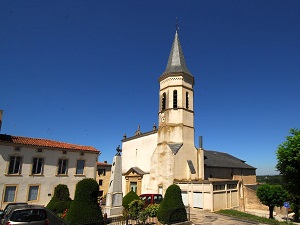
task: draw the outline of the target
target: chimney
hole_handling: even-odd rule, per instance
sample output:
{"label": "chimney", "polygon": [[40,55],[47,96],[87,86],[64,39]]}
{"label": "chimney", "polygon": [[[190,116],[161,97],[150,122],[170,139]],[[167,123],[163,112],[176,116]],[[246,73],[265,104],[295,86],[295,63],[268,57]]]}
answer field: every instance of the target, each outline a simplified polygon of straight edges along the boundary
{"label": "chimney", "polygon": [[1,132],[2,122],[2,118],[3,110],[0,110],[0,134]]}
{"label": "chimney", "polygon": [[199,136],[199,148],[201,148],[202,150],[203,146],[203,140],[202,136]]}

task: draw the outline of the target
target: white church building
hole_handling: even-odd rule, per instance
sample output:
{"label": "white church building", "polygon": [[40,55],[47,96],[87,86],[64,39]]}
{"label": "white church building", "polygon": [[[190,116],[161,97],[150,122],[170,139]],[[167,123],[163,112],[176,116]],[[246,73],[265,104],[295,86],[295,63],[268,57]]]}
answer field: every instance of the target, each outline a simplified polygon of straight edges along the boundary
{"label": "white church building", "polygon": [[195,79],[187,67],[185,61],[177,30],[175,36],[165,71],[159,78],[160,87],[159,92],[158,127],[154,125],[151,131],[142,133],[139,127],[132,138],[125,135],[122,141],[122,189],[124,195],[131,190],[135,191],[138,195],[149,193],[160,193],[164,195],[165,191],[171,184],[175,183],[179,185],[182,191],[182,197],[185,204],[191,206],[213,211],[225,208],[242,207],[246,203],[244,185],[251,185],[256,183],[256,169],[237,158],[226,153],[215,151],[206,150],[199,146],[199,148],[195,147],[194,127],[194,89]]}

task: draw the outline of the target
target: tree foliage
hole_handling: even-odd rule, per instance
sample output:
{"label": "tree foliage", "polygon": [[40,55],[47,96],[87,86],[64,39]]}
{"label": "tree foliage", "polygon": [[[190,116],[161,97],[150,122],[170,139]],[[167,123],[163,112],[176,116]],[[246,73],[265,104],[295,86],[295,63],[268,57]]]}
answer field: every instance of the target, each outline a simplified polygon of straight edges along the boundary
{"label": "tree foliage", "polygon": [[76,186],[75,195],[74,199],[72,202],[67,214],[66,219],[70,225],[91,224],[99,224],[103,222],[103,218],[102,213],[97,201],[99,188],[97,182],[93,179],[87,178],[89,179],[84,179],[78,182]]}
{"label": "tree foliage", "polygon": [[45,207],[55,212],[56,213],[62,213],[67,209],[69,209],[71,202],[72,201],[70,197],[68,186],[63,184],[60,184],[55,187],[54,194],[47,206]]}
{"label": "tree foliage", "polygon": [[299,221],[300,199],[300,178],[299,180],[300,174],[300,131],[295,128],[290,130],[291,135],[286,137],[286,141],[279,145],[277,152],[277,158],[278,162],[276,166],[277,170],[282,174],[284,188],[289,192],[290,201],[292,202],[294,213],[295,213],[294,218],[297,221]]}
{"label": "tree foliage", "polygon": [[164,224],[170,224],[174,223],[183,222],[187,220],[187,214],[182,200],[181,191],[180,187],[174,184],[170,185],[166,191],[165,196],[162,202],[161,203],[157,213],[157,217],[159,221],[160,222]]}
{"label": "tree foliage", "polygon": [[129,203],[129,207],[128,211],[131,218],[137,220],[139,219],[139,214],[143,211],[144,207],[144,205],[145,205],[143,201],[139,199],[136,199]]}
{"label": "tree foliage", "polygon": [[127,211],[129,208],[129,204],[134,200],[138,200],[139,198],[139,196],[133,191],[128,192],[123,198],[122,205]]}
{"label": "tree foliage", "polygon": [[277,185],[261,184],[257,189],[257,196],[261,202],[263,204],[269,207],[269,218],[271,219],[275,218],[273,216],[273,211],[275,206],[282,206],[284,202],[287,198],[287,193],[283,188],[281,185]]}

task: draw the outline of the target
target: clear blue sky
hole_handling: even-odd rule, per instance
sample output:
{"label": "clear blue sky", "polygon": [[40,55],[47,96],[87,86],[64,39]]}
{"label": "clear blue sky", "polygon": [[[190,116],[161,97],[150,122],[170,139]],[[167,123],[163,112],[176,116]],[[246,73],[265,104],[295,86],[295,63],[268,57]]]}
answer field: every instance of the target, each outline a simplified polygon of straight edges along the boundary
{"label": "clear blue sky", "polygon": [[140,124],[142,132],[151,131],[153,123],[157,123],[159,82],[158,78],[165,69],[175,33],[175,17],[179,18],[179,35],[188,68],[195,78],[195,143],[198,147],[198,136],[202,135],[205,149],[226,152],[246,161],[257,169],[257,174],[276,174],[276,149],[285,139],[290,128],[300,127],[300,0],[252,0],[163,1],[159,0],[147,1],[135,0],[131,1],[69,0],[57,1],[35,0],[17,1],[0,0],[0,109],[4,109],[2,131],[0,132],[12,135],[50,139],[78,144],[94,146],[102,152],[99,160],[111,162],[116,148],[120,144],[124,133],[131,137]]}

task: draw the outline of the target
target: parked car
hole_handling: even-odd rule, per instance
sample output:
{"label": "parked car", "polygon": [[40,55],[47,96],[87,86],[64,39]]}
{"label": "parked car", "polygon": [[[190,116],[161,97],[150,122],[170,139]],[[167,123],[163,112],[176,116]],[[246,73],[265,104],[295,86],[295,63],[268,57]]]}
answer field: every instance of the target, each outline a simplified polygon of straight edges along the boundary
{"label": "parked car", "polygon": [[163,198],[161,194],[143,194],[139,196],[141,200],[143,200],[145,202],[145,206],[146,206],[150,204],[160,204],[163,199]]}
{"label": "parked car", "polygon": [[11,207],[12,209],[12,206],[19,205],[28,205],[28,203],[22,202],[11,202],[13,203],[8,203],[4,209],[5,210],[0,210],[0,225],[1,223],[1,219],[3,219],[4,215],[8,212]]}
{"label": "parked car", "polygon": [[11,208],[4,216],[3,220],[2,221],[2,225],[50,225],[49,221],[47,218],[47,213],[44,207],[43,206],[35,205],[15,205],[11,207]]}

